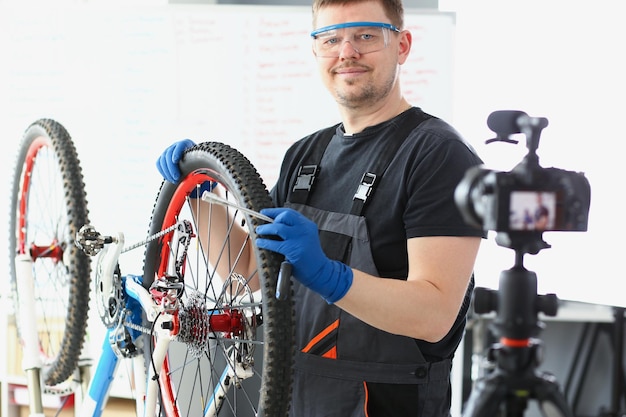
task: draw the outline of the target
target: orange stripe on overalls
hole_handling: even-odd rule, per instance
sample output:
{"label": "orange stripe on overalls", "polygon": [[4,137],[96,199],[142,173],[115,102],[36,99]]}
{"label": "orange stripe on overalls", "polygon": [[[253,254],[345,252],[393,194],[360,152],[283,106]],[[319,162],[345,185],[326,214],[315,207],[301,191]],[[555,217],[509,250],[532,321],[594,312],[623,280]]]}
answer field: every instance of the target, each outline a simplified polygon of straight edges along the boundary
{"label": "orange stripe on overalls", "polygon": [[[328,326],[312,339],[302,350],[302,352],[307,353],[317,344],[321,341],[332,332],[338,328],[339,324],[339,319],[338,319]],[[333,358],[336,358],[336,346],[328,352],[334,351]]]}
{"label": "orange stripe on overalls", "polygon": [[333,346],[333,347],[322,355],[322,357],[330,359],[337,359],[337,350],[336,346]]}

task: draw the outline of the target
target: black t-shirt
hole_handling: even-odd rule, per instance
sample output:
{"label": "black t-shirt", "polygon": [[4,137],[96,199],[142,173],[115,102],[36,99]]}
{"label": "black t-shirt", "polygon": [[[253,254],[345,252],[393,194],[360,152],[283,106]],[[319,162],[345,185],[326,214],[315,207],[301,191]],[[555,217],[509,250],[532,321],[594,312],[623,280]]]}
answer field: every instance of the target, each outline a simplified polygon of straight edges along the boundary
{"label": "black t-shirt", "polygon": [[[454,190],[463,177],[467,169],[482,162],[470,145],[464,141],[455,129],[442,120],[434,117],[426,120],[410,133],[397,152],[384,175],[380,178],[376,189],[369,199],[364,213],[369,232],[371,249],[375,264],[382,277],[406,279],[408,271],[407,238],[434,236],[484,236],[484,232],[466,224],[454,202]],[[340,125],[328,146],[320,164],[312,193],[307,204],[323,210],[344,213],[350,213],[353,198],[362,177],[387,144],[386,139],[397,131],[403,117],[416,117],[419,108],[412,108],[395,118],[353,135],[345,135]],[[277,207],[283,206],[294,181],[308,145],[320,133],[317,132],[294,143],[286,153],[279,178],[271,194]],[[458,345],[463,327],[460,321],[445,339],[436,344],[423,343],[422,351],[425,356],[448,358]],[[466,311],[461,311],[463,318]]]}

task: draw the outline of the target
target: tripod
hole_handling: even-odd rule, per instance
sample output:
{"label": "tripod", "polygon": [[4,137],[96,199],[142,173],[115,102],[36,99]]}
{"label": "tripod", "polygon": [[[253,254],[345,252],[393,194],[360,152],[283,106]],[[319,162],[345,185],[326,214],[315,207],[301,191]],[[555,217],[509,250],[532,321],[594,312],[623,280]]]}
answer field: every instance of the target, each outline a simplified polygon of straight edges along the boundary
{"label": "tripod", "polygon": [[477,314],[496,312],[496,317],[489,327],[499,341],[490,347],[487,359],[494,364],[493,370],[480,378],[476,383],[465,406],[463,417],[522,417],[530,400],[536,400],[544,417],[573,417],[573,413],[569,407],[554,377],[536,370],[542,359],[542,342],[537,337],[545,325],[536,318],[539,312],[555,317],[558,309],[558,300],[555,294],[537,295],[537,275],[523,266],[523,257],[525,253],[536,253],[549,245],[542,240],[540,232],[530,234],[526,233],[499,233],[495,240],[501,245],[515,249],[515,264],[511,269],[503,271],[500,276],[499,287],[497,291],[484,288],[476,288],[474,296],[474,308]]}

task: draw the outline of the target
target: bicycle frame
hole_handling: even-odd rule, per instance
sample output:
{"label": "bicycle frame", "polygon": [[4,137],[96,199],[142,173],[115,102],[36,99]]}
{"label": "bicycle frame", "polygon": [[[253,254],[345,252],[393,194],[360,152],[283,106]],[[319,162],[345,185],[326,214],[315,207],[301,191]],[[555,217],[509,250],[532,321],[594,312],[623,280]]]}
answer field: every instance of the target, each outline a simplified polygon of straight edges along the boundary
{"label": "bicycle frame", "polygon": [[[102,236],[90,226],[84,181],[76,149],[67,130],[53,119],[40,119],[29,125],[19,145],[11,189],[9,228],[9,276],[18,334],[22,343],[31,417],[43,417],[42,400],[52,396],[71,397],[81,417],[98,416],[119,382],[130,381],[126,394],[133,392],[138,416],[181,417],[193,416],[248,417],[259,415],[287,416],[291,399],[295,320],[290,284],[280,288],[281,255],[257,248],[255,227],[262,223],[258,211],[274,205],[266,187],[249,160],[237,150],[221,142],[203,142],[188,149],[179,164],[182,179],[178,184],[162,181],[153,206],[147,237],[137,244],[123,247],[123,235]],[[107,333],[95,356],[83,349],[93,301],[104,327],[98,336]],[[122,276],[118,262],[119,255],[140,247],[144,252],[142,277]],[[207,182],[220,185],[218,195],[233,205],[210,201],[205,204],[197,197]],[[115,373],[121,363],[129,369]]]}
{"label": "bicycle frame", "polygon": [[[170,342],[176,339],[178,330],[179,288],[168,281],[167,277],[158,277],[150,290],[141,285],[141,276],[127,275],[121,277],[124,305],[119,322],[115,327],[108,329],[102,345],[102,350],[82,404],[77,405],[81,417],[100,417],[106,405],[114,376],[121,360],[130,361],[134,374],[134,396],[136,400],[137,417],[156,416],[160,389],[159,380],[168,370],[166,355]],[[40,372],[43,365],[38,350],[36,329],[35,334],[23,335],[25,356],[23,367],[27,374],[31,403],[30,417],[44,417],[41,404],[42,386]],[[120,232],[117,237],[109,237],[98,256],[95,273],[102,294],[114,294],[115,272],[124,242],[124,235]],[[216,416],[230,386],[235,385],[227,382],[236,379],[241,380],[252,376],[253,372],[240,365],[234,354],[213,388],[213,393],[207,401],[202,416],[209,417]],[[16,259],[19,289],[25,300],[33,300],[32,260],[29,255],[20,255]],[[217,314],[208,309],[211,332],[231,332],[238,327],[236,314],[228,312]],[[151,323],[152,335],[157,340],[151,356],[150,367],[145,365],[146,359],[141,350],[143,333],[139,329],[142,325],[142,315]],[[168,264],[179,269],[184,263],[178,258],[186,256],[184,248],[175,248],[169,252],[174,259]],[[31,314],[23,314],[19,316],[23,322],[22,329],[35,329],[35,317]],[[183,246],[189,241],[185,228],[178,228],[174,233],[180,234],[171,241]],[[178,407],[173,401],[163,402],[165,407]],[[173,409],[167,409],[166,414],[171,416]],[[26,305],[25,311],[35,311]],[[176,393],[169,392],[170,397],[175,398]],[[177,271],[171,271],[173,277]],[[129,316],[131,321],[124,321]]]}

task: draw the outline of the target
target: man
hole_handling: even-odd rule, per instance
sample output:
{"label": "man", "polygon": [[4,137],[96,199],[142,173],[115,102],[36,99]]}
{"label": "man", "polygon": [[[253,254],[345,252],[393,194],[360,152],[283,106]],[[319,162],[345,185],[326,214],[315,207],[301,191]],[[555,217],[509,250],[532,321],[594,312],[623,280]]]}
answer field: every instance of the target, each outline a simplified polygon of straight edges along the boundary
{"label": "man", "polygon": [[544,230],[548,229],[549,223],[549,215],[550,213],[548,208],[543,201],[543,197],[542,193],[537,193],[536,198],[536,205],[534,213],[534,226],[535,230]]}
{"label": "man", "polygon": [[[295,375],[291,413],[292,417],[404,416],[440,416],[449,415],[451,360],[462,336],[470,295],[473,287],[472,272],[483,232],[466,225],[454,203],[454,190],[468,168],[482,162],[450,125],[411,106],[402,95],[399,79],[400,67],[407,59],[412,46],[412,33],[403,29],[403,6],[400,0],[315,0],[313,4],[313,50],[322,80],[337,103],[342,123],[301,139],[286,152],[279,179],[271,192],[276,208],[262,211],[276,221],[257,227],[257,234],[280,238],[256,240],[258,247],[282,253],[293,266],[296,314],[296,348]],[[165,178],[176,183],[180,175],[177,166],[183,150],[194,142],[180,141],[166,150],[157,163]]]}

